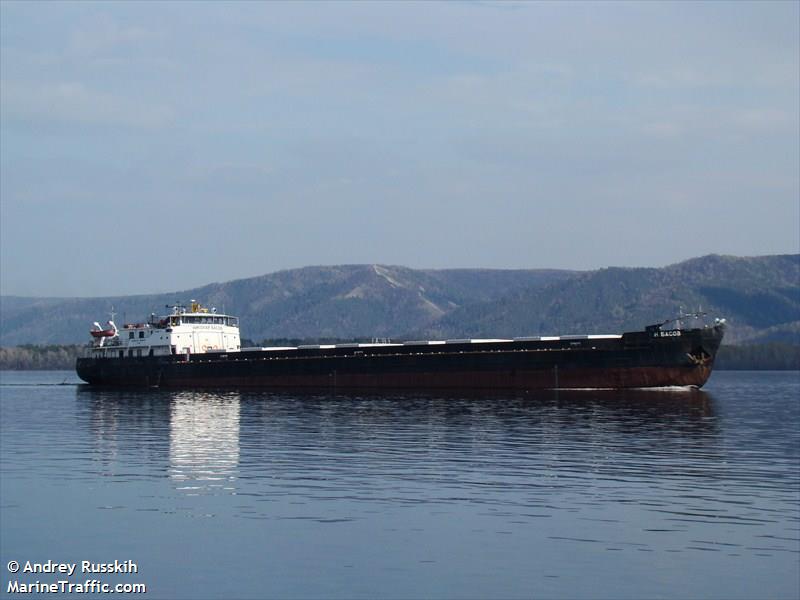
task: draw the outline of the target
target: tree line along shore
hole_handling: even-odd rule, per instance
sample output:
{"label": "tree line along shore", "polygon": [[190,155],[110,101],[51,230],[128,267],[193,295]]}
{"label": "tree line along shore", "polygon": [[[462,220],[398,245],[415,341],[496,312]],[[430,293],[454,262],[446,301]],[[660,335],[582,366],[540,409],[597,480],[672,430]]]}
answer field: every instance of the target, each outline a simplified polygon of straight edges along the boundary
{"label": "tree line along shore", "polygon": [[[714,369],[723,370],[800,370],[800,345],[778,342],[744,345],[723,345],[718,352]],[[10,347],[0,347],[0,370],[74,370],[76,360],[85,347],[84,345],[23,345]],[[308,343],[340,343],[360,340],[318,340],[266,340],[259,345],[286,345],[288,341],[293,345]]]}

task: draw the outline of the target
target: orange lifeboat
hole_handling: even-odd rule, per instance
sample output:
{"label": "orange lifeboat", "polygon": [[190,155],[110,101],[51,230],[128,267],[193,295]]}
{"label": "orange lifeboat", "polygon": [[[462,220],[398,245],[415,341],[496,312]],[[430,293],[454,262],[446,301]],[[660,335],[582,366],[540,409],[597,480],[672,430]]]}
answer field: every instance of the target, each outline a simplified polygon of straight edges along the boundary
{"label": "orange lifeboat", "polygon": [[90,330],[91,337],[98,338],[108,337],[112,337],[117,334],[114,329],[108,329],[104,330]]}
{"label": "orange lifeboat", "polygon": [[117,327],[113,321],[108,321],[105,329],[101,327],[99,323],[95,322],[93,328],[89,332],[93,339],[101,340],[104,338],[111,338],[115,337],[118,333]]}

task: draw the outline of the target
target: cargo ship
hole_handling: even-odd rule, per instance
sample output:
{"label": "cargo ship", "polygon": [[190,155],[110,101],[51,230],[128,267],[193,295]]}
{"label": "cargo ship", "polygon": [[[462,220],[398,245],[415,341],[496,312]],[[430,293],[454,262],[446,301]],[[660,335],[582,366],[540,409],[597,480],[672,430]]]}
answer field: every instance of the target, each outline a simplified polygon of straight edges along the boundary
{"label": "cargo ship", "polygon": [[459,339],[394,342],[387,340],[357,343],[241,348],[238,317],[216,312],[193,301],[188,306],[176,305],[164,316],[151,315],[146,322],[125,324],[119,329],[111,317],[105,327],[96,322],[89,332],[91,340],[84,355],[77,359],[76,370],[79,377],[90,385],[192,388],[272,387],[276,388],[425,389],[510,389],[517,390],[607,388],[635,388],[685,386],[701,387],[708,379],[725,330],[724,318],[699,327],[683,328],[679,319],[648,326],[644,330],[612,335],[576,335],[521,337],[510,339]]}

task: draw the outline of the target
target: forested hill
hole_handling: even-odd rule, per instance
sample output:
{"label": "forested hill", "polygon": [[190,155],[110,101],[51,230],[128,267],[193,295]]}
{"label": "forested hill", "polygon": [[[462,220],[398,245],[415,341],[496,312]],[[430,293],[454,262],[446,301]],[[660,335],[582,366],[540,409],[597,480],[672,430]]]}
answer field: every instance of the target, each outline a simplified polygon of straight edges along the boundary
{"label": "forested hill", "polygon": [[116,323],[145,320],[151,312],[163,315],[165,306],[193,299],[240,317],[243,337],[255,340],[267,338],[318,338],[389,337],[426,327],[442,316],[463,305],[494,300],[521,287],[532,289],[571,277],[574,272],[558,270],[501,270],[481,269],[417,270],[395,266],[371,265],[346,265],[301,268],[166,294],[78,299],[0,297],[0,346],[27,344],[66,344],[86,342],[92,321],[106,322],[112,305],[117,312]]}
{"label": "forested hill", "polygon": [[194,299],[241,317],[243,336],[256,341],[267,338],[309,338],[432,337],[502,337],[564,333],[605,333],[636,329],[677,315],[680,310],[701,310],[729,319],[727,343],[768,341],[800,343],[800,255],[741,257],[710,255],[659,268],[608,268],[586,272],[555,270],[416,270],[398,266],[352,265],[295,269],[168,294],[84,299],[2,297],[0,301],[0,345],[83,343],[92,321],[105,322],[112,304],[117,312],[117,322],[144,320],[152,311],[161,314],[167,304]]}
{"label": "forested hill", "polygon": [[516,290],[500,299],[461,307],[444,316],[423,333],[437,337],[464,336],[470,337],[519,335],[520,330],[529,335],[543,335],[559,333],[610,333],[641,328],[644,324],[659,322],[682,311],[703,310],[712,315],[726,318],[730,326],[726,342],[742,342],[780,341],[800,343],[800,255],[781,255],[743,258],[711,255],[660,268],[609,268],[578,274],[571,278],[542,287]]}

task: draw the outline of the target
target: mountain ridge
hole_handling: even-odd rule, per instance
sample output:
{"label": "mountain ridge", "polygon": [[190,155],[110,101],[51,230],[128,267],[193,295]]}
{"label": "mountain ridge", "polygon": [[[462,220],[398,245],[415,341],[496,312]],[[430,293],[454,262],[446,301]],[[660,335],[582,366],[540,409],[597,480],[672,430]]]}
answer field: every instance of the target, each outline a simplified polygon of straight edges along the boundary
{"label": "mountain ridge", "polygon": [[370,264],[309,267],[279,271],[255,277],[216,283],[178,292],[93,298],[48,299],[16,297],[0,297],[0,345],[35,343],[78,343],[85,340],[88,327],[93,321],[106,319],[112,304],[123,318],[145,319],[151,312],[163,312],[165,306],[194,298],[209,306],[215,306],[242,319],[244,336],[254,339],[273,337],[317,337],[398,336],[409,330],[420,328],[462,304],[493,298],[521,285],[537,285],[570,276],[572,272],[549,269],[532,270],[416,270],[399,266]]}
{"label": "mountain ridge", "polygon": [[421,333],[433,337],[447,337],[455,333],[475,337],[486,335],[508,336],[523,329],[529,335],[544,335],[558,333],[607,333],[641,328],[643,324],[660,321],[686,310],[703,310],[727,318],[731,325],[728,340],[741,342],[762,335],[771,328],[773,334],[764,340],[792,338],[796,320],[800,322],[800,255],[774,255],[758,257],[739,257],[708,255],[659,268],[637,267],[610,267],[578,274],[574,277],[536,290],[520,289],[491,304],[481,303],[455,310]]}
{"label": "mountain ridge", "polygon": [[287,269],[254,277],[214,283],[178,292],[92,298],[35,298],[16,296],[0,296],[0,345],[68,343],[86,342],[88,326],[94,321],[104,321],[112,304],[125,320],[144,320],[150,312],[164,313],[164,306],[193,298],[240,317],[243,337],[258,340],[269,338],[492,337],[578,333],[610,333],[633,329],[677,315],[679,311],[703,309],[730,321],[729,343],[752,340],[800,342],[800,254],[741,257],[711,254],[659,267],[608,267],[587,272],[552,269],[418,269],[382,264],[315,266]]}

